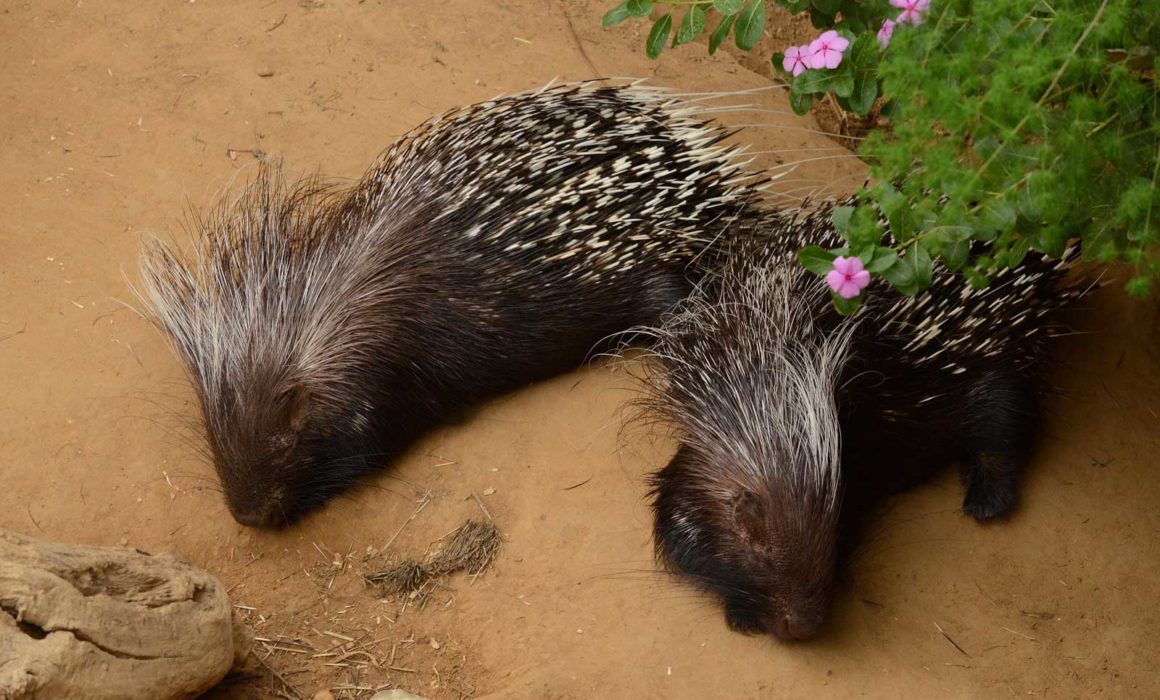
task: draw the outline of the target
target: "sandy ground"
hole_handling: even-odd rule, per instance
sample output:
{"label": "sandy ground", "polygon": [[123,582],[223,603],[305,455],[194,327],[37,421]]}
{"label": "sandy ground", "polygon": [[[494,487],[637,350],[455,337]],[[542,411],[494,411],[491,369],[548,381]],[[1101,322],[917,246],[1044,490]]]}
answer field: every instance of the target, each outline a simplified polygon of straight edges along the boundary
{"label": "sandy ground", "polygon": [[[196,411],[177,363],[158,334],[125,305],[142,234],[175,231],[186,205],[200,206],[253,167],[253,151],[283,154],[293,170],[354,177],[394,138],[436,111],[561,79],[628,74],[685,90],[736,90],[769,85],[761,61],[687,46],[654,65],[644,60],[642,25],[599,29],[606,2],[497,1],[73,2],[0,3],[0,414],[0,526],[56,540],[178,551],[221,577],[259,636],[283,643],[258,647],[292,690],[267,673],[218,694],[308,696],[327,688],[347,698],[390,683],[434,697],[1154,697],[1160,694],[1160,592],[1159,365],[1156,304],[1128,303],[1114,289],[1101,292],[1074,319],[1088,334],[1065,339],[1046,438],[1023,489],[1023,506],[1007,524],[984,528],[962,518],[953,473],[898,499],[863,550],[826,639],[796,647],[730,633],[713,603],[663,577],[652,564],[644,476],[662,464],[673,446],[621,430],[633,384],[606,366],[588,368],[495,401],[463,424],[434,432],[393,468],[300,525],[283,532],[257,532],[235,525],[181,425]],[[405,525],[391,552],[415,556],[479,509],[476,492],[508,537],[494,570],[474,581],[453,577],[424,607],[380,599],[360,583],[368,547],[381,548]],[[733,120],[770,126],[746,132],[767,163],[837,154],[809,121],[793,118],[780,91],[751,97],[761,109]],[[864,173],[857,162],[844,158],[807,162],[779,187],[849,191]]]}

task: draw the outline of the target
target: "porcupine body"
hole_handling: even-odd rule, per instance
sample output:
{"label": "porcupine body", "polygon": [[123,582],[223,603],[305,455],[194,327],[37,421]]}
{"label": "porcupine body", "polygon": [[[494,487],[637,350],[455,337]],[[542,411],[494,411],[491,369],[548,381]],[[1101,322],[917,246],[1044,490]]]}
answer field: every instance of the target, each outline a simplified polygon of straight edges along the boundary
{"label": "porcupine body", "polygon": [[290,523],[389,460],[428,428],[456,417],[477,401],[577,366],[602,339],[641,323],[653,323],[691,290],[690,262],[746,208],[754,181],[719,128],[697,117],[706,110],[664,91],[639,85],[608,87],[588,83],[556,86],[458,109],[432,119],[403,137],[352,187],[283,183],[276,166],[265,166],[251,186],[200,224],[201,236],[190,255],[155,242],[142,255],[145,295],[183,360],[199,397],[211,452],[232,514],[242,524],[264,526]]}
{"label": "porcupine body", "polygon": [[655,332],[654,353],[662,371],[652,373],[649,405],[678,429],[679,448],[674,458],[653,479],[654,534],[659,558],[673,570],[721,599],[730,628],[749,633],[769,633],[783,639],[807,639],[819,635],[829,616],[837,574],[873,506],[884,497],[914,484],[956,459],[966,488],[963,509],[980,522],[1003,515],[1014,505],[1017,475],[1033,447],[1046,340],[1054,328],[1050,314],[1085,291],[1062,280],[1073,255],[1055,261],[1031,252],[1019,268],[1000,272],[988,287],[975,291],[964,278],[937,268],[930,289],[913,299],[885,290],[870,290],[860,311],[845,319],[833,309],[826,284],[798,264],[795,252],[805,245],[839,246],[827,206],[802,217],[772,213],[752,224],[754,236],[740,238],[720,276],[706,283]]}

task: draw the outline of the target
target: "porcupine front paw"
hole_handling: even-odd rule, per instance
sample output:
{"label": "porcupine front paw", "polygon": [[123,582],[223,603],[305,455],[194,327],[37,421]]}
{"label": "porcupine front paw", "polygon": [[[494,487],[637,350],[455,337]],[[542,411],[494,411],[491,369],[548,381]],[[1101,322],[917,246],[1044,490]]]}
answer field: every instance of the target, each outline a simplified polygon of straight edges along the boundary
{"label": "porcupine front paw", "polygon": [[1017,470],[1011,460],[1001,455],[978,455],[963,471],[963,478],[966,491],[963,503],[963,510],[979,522],[987,522],[1008,514],[1014,507],[1017,496],[1015,475]]}

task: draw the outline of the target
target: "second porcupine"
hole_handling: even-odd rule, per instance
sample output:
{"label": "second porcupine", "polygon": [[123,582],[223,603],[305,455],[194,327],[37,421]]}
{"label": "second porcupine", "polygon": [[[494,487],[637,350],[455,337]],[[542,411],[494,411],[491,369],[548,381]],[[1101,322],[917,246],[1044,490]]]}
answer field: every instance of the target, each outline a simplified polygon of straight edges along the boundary
{"label": "second porcupine", "polygon": [[678,453],[653,479],[654,537],[659,558],[678,574],[720,598],[731,629],[803,640],[820,635],[829,616],[838,573],[874,505],[884,497],[919,482],[939,467],[958,459],[965,488],[964,510],[981,522],[1006,514],[1015,503],[1017,475],[1033,448],[1047,338],[1055,328],[1049,315],[1086,291],[1062,279],[1075,254],[1056,261],[1031,252],[1019,268],[1001,271],[987,288],[974,290],[964,278],[937,268],[931,288],[915,298],[881,290],[868,295],[856,316],[844,319],[834,310],[826,285],[796,261],[796,250],[805,245],[840,246],[826,206],[802,216],[771,213],[735,246],[720,276],[705,284],[654,333],[653,354],[662,371],[650,371],[648,405],[678,430]]}
{"label": "second porcupine", "polygon": [[398,453],[429,427],[451,419],[482,399],[577,366],[601,339],[638,324],[653,323],[691,289],[689,262],[748,205],[754,181],[737,158],[739,150],[721,144],[727,133],[697,116],[711,110],[649,86],[603,86],[587,83],[546,88],[447,112],[403,136],[351,187],[283,183],[275,166],[264,166],[253,184],[198,225],[202,235],[191,255],[154,241],[141,256],[145,297],[182,358],[199,397],[213,459],[232,515],[243,525],[268,526],[288,523],[321,504]]}

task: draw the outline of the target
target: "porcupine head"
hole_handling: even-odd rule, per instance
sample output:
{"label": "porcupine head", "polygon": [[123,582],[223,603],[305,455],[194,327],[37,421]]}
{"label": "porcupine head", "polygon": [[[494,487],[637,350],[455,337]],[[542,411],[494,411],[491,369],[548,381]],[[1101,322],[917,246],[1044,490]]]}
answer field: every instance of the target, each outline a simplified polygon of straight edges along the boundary
{"label": "porcupine head", "polygon": [[312,183],[283,186],[275,163],[267,165],[241,195],[198,225],[209,233],[191,256],[154,240],[142,258],[145,293],[187,367],[200,400],[211,454],[230,512],[239,523],[252,526],[280,526],[294,521],[349,485],[357,477],[373,470],[392,431],[406,432],[410,427],[386,422],[372,407],[386,404],[400,377],[380,376],[394,364],[376,359],[398,350],[390,332],[368,309],[389,302],[390,288],[369,283],[377,262],[358,250],[359,241],[333,234],[342,223],[320,216],[331,193]]}
{"label": "porcupine head", "polygon": [[771,634],[784,640],[807,639],[820,635],[828,618],[834,596],[840,516],[840,436],[834,386],[849,343],[849,330],[823,333],[789,296],[792,279],[799,274],[793,265],[753,271],[745,284],[733,285],[725,298],[695,303],[661,340],[659,353],[670,357],[667,383],[660,398],[660,408],[683,433],[678,453],[654,478],[655,541],[660,559],[676,572],[723,600],[727,624],[738,632]]}

